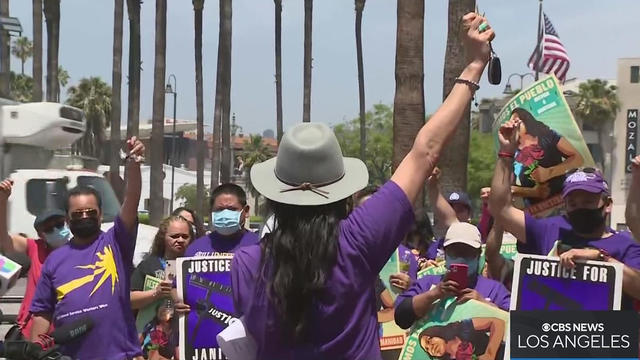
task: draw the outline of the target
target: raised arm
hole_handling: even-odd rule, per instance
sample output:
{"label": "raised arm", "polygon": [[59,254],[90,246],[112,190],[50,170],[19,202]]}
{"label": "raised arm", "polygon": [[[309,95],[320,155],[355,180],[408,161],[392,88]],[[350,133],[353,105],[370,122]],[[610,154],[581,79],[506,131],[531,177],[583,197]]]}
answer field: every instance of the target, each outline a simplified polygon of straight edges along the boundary
{"label": "raised arm", "polygon": [[632,160],[632,179],[627,200],[625,216],[626,218],[626,223],[636,240],[640,242],[640,154]]}
{"label": "raised arm", "polygon": [[520,124],[515,120],[510,120],[500,127],[498,134],[500,145],[500,155],[496,165],[491,188],[491,195],[489,198],[489,208],[496,221],[501,223],[505,229],[513,234],[522,243],[526,243],[525,219],[524,212],[516,208],[512,205],[511,192],[511,180],[513,168],[513,156],[517,147],[517,130]]}
{"label": "raised arm", "polygon": [[7,216],[8,199],[11,194],[13,184],[13,180],[6,179],[0,183],[0,249],[4,255],[5,254],[16,252],[24,253],[27,249],[27,239],[20,236],[13,237],[8,233]]}
{"label": "raised arm", "polygon": [[[416,199],[427,178],[433,170],[444,146],[453,135],[465,112],[468,108],[475,91],[470,85],[457,82],[443,103],[436,112],[417,134],[412,148],[397,168],[391,179],[402,188],[408,198],[412,203]],[[490,56],[489,41],[495,37],[492,28],[481,33],[478,30],[478,26],[487,20],[473,12],[463,16],[462,23],[468,64],[458,78],[478,83]]]}
{"label": "raised arm", "polygon": [[502,227],[499,222],[496,222],[490,231],[486,241],[485,257],[488,271],[489,277],[493,279],[499,280],[500,278],[501,271],[505,264],[505,260],[500,253],[504,232]]}
{"label": "raised arm", "polygon": [[455,211],[444,197],[441,191],[439,182],[440,170],[436,167],[433,171],[432,175],[428,178],[427,183],[429,201],[431,209],[434,211],[435,218],[439,221],[444,228],[448,228],[454,223],[458,221]]}
{"label": "raised arm", "polygon": [[141,175],[140,166],[141,160],[144,155],[145,148],[141,141],[134,136],[131,139],[127,140],[127,146],[129,151],[127,165],[127,173],[125,197],[121,209],[120,216],[122,221],[129,232],[132,232],[137,224],[137,211],[141,195]]}

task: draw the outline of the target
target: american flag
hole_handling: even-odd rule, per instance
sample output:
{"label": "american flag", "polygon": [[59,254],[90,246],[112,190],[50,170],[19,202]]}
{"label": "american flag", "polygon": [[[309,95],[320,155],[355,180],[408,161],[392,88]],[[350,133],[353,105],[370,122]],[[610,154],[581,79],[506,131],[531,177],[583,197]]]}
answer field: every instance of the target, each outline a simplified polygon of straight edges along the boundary
{"label": "american flag", "polygon": [[[541,43],[537,45],[529,60],[528,65],[532,70],[549,74],[553,73],[563,83],[570,66],[570,59],[564,47],[559,38],[558,34],[546,14],[544,14],[544,25]],[[542,52],[540,53],[538,45],[542,47]],[[538,58],[542,55],[541,59]]]}

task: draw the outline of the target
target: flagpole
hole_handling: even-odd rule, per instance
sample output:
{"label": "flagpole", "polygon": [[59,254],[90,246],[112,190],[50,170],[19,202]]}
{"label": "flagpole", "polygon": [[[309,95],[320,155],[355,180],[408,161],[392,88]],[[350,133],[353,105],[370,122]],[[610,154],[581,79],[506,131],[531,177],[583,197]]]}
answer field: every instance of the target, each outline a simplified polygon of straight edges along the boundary
{"label": "flagpole", "polygon": [[541,44],[543,36],[542,35],[542,28],[541,30],[542,22],[542,6],[543,0],[539,0],[539,9],[538,26],[538,30],[537,37],[538,35],[537,44],[537,48],[538,54],[536,58],[535,71],[536,69],[535,76],[535,81],[538,81],[539,77],[539,66],[542,56],[542,48]]}

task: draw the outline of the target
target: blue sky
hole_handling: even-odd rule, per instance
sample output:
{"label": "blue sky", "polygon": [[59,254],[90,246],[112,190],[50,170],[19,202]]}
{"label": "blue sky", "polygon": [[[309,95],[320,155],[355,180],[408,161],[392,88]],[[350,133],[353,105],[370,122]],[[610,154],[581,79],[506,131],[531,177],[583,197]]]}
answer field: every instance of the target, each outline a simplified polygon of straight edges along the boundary
{"label": "blue sky", "polygon": [[[546,0],[544,10],[556,28],[572,60],[568,77],[615,79],[617,57],[640,57],[640,42],[637,37],[640,0],[601,1],[597,0]],[[274,6],[272,0],[234,0],[233,5],[232,92],[231,107],[245,133],[256,133],[275,126],[274,41]],[[354,3],[350,0],[315,0],[313,14],[313,70],[311,120],[334,124],[357,117],[358,109],[357,78],[354,26]],[[70,72],[72,85],[82,77],[99,76],[111,82],[113,2],[105,0],[62,0],[61,9],[60,64]],[[535,44],[538,8],[537,0],[477,0],[480,11],[485,12],[497,33],[494,48],[502,59],[503,83],[498,86],[489,85],[484,76],[479,94],[479,98],[500,96],[508,74],[527,71],[526,62]],[[363,39],[367,108],[376,103],[393,104],[396,18],[396,2],[391,0],[368,0],[363,19]],[[195,80],[193,38],[193,10],[190,0],[168,0],[167,74],[175,73],[178,83],[177,118],[195,119]],[[283,92],[285,129],[302,118],[303,0],[283,0]],[[442,76],[447,26],[447,0],[427,0],[425,15],[425,94],[427,113],[435,112],[442,100]],[[218,30],[218,1],[207,0],[205,4],[203,54],[205,124],[211,124],[213,117]],[[150,119],[152,107],[155,0],[145,0],[142,6],[142,57],[141,122]],[[31,0],[10,0],[11,15],[20,18],[27,37],[32,38]],[[128,25],[125,5],[123,72],[123,121],[126,121]],[[172,112],[172,99],[167,96],[166,107],[168,117]],[[20,71],[19,59],[12,58],[12,70]],[[512,87],[519,87],[519,79],[513,78]],[[26,64],[26,72],[31,73],[31,61]]]}

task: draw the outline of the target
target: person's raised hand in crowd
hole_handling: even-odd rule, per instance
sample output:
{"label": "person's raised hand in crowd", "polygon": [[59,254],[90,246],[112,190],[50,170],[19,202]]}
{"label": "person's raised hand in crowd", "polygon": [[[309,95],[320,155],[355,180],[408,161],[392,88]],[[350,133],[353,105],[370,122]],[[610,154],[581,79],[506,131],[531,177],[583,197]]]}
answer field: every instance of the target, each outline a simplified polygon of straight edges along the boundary
{"label": "person's raised hand in crowd", "polygon": [[444,280],[437,284],[435,289],[439,298],[451,297],[455,297],[460,294],[459,285],[456,281],[452,280]]}
{"label": "person's raised hand in crowd", "polygon": [[586,248],[584,249],[571,249],[560,254],[560,259],[562,267],[571,268],[575,268],[577,260],[598,260],[601,256],[601,252],[597,249],[592,249]]}
{"label": "person's raised hand in crowd", "polygon": [[511,119],[501,125],[498,131],[498,138],[500,145],[500,151],[502,152],[514,154],[516,151],[518,146],[518,142],[517,135],[520,124],[520,119]]}
{"label": "person's raised hand in crowd", "polygon": [[[491,41],[495,38],[495,33],[484,17],[476,13],[468,13],[462,17],[462,39],[464,43],[468,62],[481,64],[484,68],[490,57],[491,53],[489,43]],[[486,31],[481,32],[478,31],[479,26],[483,23],[487,23]]]}
{"label": "person's raised hand in crowd", "polygon": [[403,291],[406,291],[411,286],[412,282],[411,278],[408,274],[401,272],[398,273],[390,275],[389,280],[390,284]]}
{"label": "person's raised hand in crowd", "polygon": [[7,200],[10,196],[12,191],[12,187],[14,182],[10,179],[6,179],[1,182],[0,183],[0,200]]}

